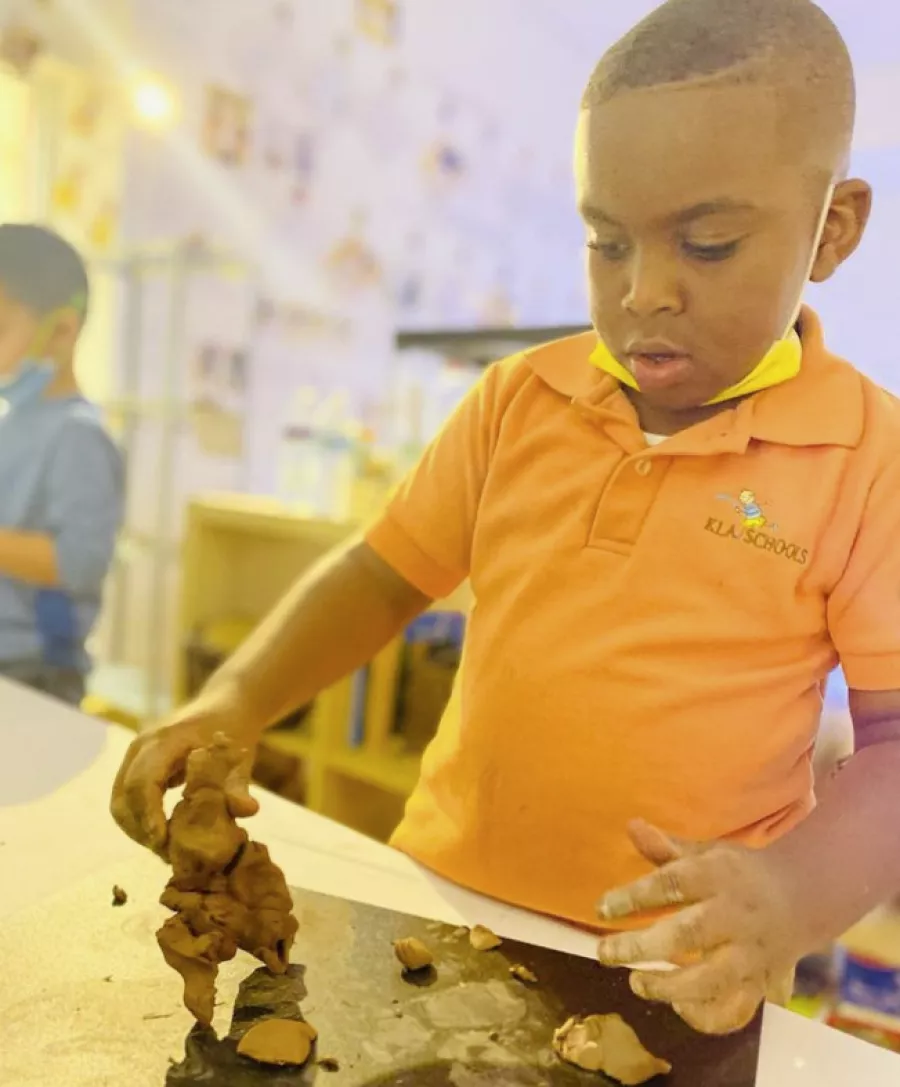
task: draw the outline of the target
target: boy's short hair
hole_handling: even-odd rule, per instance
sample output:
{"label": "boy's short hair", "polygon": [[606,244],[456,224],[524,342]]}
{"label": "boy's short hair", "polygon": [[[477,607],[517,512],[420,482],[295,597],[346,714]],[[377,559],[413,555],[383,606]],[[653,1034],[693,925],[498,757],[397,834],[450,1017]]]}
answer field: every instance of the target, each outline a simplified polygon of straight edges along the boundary
{"label": "boy's short hair", "polygon": [[83,320],[87,316],[90,290],[86,266],[78,251],[57,233],[45,227],[34,224],[2,223],[0,227],[0,286],[9,297],[41,317],[68,308],[75,309]]}
{"label": "boy's short hair", "polygon": [[846,45],[833,21],[811,0],[667,0],[639,23],[606,53],[594,70],[584,97],[584,107],[605,103],[624,91],[707,80],[728,83],[769,81],[774,87],[790,85],[805,88],[821,113],[829,113],[833,127],[849,143],[855,115],[855,85],[852,62]]}

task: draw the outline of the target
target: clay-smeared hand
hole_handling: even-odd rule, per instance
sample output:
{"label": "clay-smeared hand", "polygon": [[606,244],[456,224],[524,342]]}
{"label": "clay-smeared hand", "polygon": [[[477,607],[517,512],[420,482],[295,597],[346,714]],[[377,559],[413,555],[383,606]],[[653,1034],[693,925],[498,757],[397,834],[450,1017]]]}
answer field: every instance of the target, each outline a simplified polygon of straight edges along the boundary
{"label": "clay-smeared hand", "polygon": [[187,761],[192,752],[208,747],[218,731],[241,737],[236,743],[243,749],[241,758],[230,772],[224,788],[230,814],[238,819],[256,814],[258,805],[249,792],[255,742],[243,738],[244,729],[232,710],[212,705],[205,695],[202,700],[179,711],[176,721],[142,733],[130,745],[116,778],[111,799],[111,812],[116,822],[132,839],[166,859],[168,831],[163,806],[165,792],[184,782]]}
{"label": "clay-smeared hand", "polygon": [[628,828],[637,849],[658,869],[653,874],[606,895],[597,907],[601,920],[612,921],[650,910],[675,907],[678,911],[640,931],[606,937],[599,943],[599,959],[604,965],[616,966],[660,962],[680,965],[669,973],[636,969],[631,976],[632,991],[645,999],[667,1003],[696,1030],[712,1034],[730,1033],[747,1026],[764,1000],[792,970],[802,953],[802,940],[791,910],[786,879],[765,853],[723,843],[703,845],[679,841],[640,821]]}

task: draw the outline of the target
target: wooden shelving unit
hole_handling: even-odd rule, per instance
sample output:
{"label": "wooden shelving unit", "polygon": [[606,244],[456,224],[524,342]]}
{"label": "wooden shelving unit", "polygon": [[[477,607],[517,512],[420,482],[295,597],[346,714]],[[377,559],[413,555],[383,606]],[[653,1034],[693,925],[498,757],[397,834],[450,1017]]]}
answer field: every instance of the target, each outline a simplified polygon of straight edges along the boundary
{"label": "wooden shelving unit", "polygon": [[[251,627],[281,598],[297,576],[356,531],[355,525],[312,520],[297,515],[277,501],[242,494],[199,498],[190,504],[187,516],[179,623],[181,644],[186,647],[194,636],[219,624]],[[416,781],[421,757],[403,750],[392,733],[401,649],[399,642],[388,646],[369,666],[365,696],[363,737],[360,746],[350,746],[350,723],[354,694],[354,679],[345,680],[320,695],[300,728],[270,730],[262,742],[274,751],[300,759],[304,764],[307,805],[313,810],[380,839],[387,837],[402,815],[403,806]],[[192,693],[185,653],[181,654],[173,686],[178,703]],[[466,588],[443,606],[466,610],[469,595]]]}

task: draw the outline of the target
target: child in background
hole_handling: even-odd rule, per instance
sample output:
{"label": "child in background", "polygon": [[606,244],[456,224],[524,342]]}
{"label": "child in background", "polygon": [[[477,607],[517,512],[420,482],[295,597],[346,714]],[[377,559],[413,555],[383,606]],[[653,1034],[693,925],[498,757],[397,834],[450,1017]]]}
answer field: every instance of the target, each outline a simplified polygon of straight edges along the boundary
{"label": "child in background", "polygon": [[[456,686],[393,843],[422,864],[475,891],[577,923],[625,930],[601,939],[600,960],[611,965],[665,961],[679,965],[669,973],[635,970],[631,988],[645,999],[666,1002],[698,1030],[727,1032],[748,1023],[765,996],[784,1000],[796,961],[830,942],[900,887],[900,404],[827,349],[817,316],[799,303],[807,281],[827,281],[859,245],[870,212],[871,188],[847,174],[856,95],[850,58],[835,25],[809,0],[669,0],[602,57],[585,94],[577,131],[576,186],[586,237],[593,331],[499,362],[456,412],[368,534],[305,577],[197,699],[164,727],[136,739],[114,785],[113,813],[130,835],[164,853],[163,792],[182,772],[187,754],[222,729],[252,749],[264,728],[367,660],[425,606],[469,577],[475,602]],[[857,750],[816,802],[811,765],[826,678],[839,662],[847,680]],[[233,785],[234,813],[254,812],[245,775]]]}
{"label": "child in background", "polygon": [[37,225],[0,224],[0,674],[75,705],[81,702],[90,662],[84,645],[100,608],[102,587],[111,561],[123,510],[123,468],[119,452],[105,430],[98,410],[81,395],[74,371],[74,352],[88,312],[89,288],[85,265],[75,249],[53,232]]}

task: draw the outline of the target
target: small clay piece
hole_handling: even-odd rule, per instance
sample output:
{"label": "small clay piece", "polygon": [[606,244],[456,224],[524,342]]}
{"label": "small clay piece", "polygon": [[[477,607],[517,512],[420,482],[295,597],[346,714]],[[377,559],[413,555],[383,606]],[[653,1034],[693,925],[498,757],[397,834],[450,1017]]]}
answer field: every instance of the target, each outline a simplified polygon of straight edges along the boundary
{"label": "small clay piece", "polygon": [[219,964],[233,959],[239,948],[255,956],[275,974],[286,973],[290,950],[298,925],[292,913],[292,899],[282,872],[271,860],[265,846],[249,840],[247,833],[237,826],[228,809],[225,791],[227,780],[244,758],[225,736],[217,734],[210,748],[195,751],[187,758],[185,791],[169,822],[168,855],[174,873],[160,900],[174,914],[156,934],[166,962],[183,976],[185,1005],[203,1026],[211,1025],[215,1004],[215,984]]}
{"label": "small clay piece", "polygon": [[470,930],[469,937],[471,945],[477,952],[487,952],[496,949],[502,944],[502,940],[496,934],[486,927],[481,925],[476,925]]}
{"label": "small clay piece", "polygon": [[117,885],[115,885],[112,890],[112,905],[115,907],[120,907],[127,903],[128,897],[126,891]]}
{"label": "small clay piece", "polygon": [[303,1066],[309,1058],[313,1042],[308,1024],[293,1020],[268,1019],[258,1023],[251,1027],[238,1043],[237,1053],[263,1064],[281,1066]]}
{"label": "small clay piece", "polygon": [[412,972],[423,970],[433,964],[434,959],[430,950],[418,939],[413,937],[399,940],[393,943],[395,954],[405,970]]}
{"label": "small clay piece", "polygon": [[538,979],[535,973],[523,965],[517,964],[510,966],[509,972],[512,976],[523,983],[532,984],[538,984]]}
{"label": "small clay piece", "polygon": [[324,1057],[317,1060],[317,1065],[325,1071],[333,1073],[340,1071],[340,1063],[336,1058],[328,1057]]}
{"label": "small clay piece", "polygon": [[672,1067],[669,1063],[650,1054],[641,1043],[637,1035],[618,1014],[571,1018],[553,1034],[553,1049],[563,1061],[591,1072],[600,1072],[627,1087],[634,1087],[671,1072]]}
{"label": "small clay piece", "polygon": [[318,1031],[313,1025],[303,1020],[297,1021],[309,1038],[310,1042],[315,1042],[318,1038]]}

